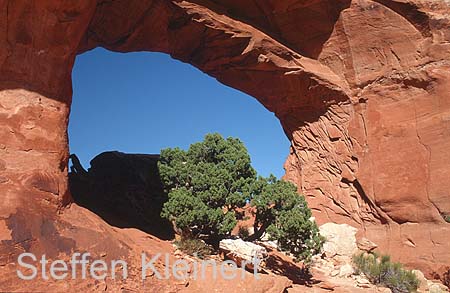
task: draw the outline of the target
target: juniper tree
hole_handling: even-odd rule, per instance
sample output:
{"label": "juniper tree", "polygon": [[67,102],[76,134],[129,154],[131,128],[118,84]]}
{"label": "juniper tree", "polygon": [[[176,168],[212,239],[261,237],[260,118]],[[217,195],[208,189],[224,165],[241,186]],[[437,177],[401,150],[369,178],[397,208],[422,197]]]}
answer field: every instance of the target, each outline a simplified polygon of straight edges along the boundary
{"label": "juniper tree", "polygon": [[294,184],[278,179],[272,175],[268,178],[258,177],[252,166],[249,154],[243,143],[239,139],[233,138],[224,139],[220,134],[208,134],[203,141],[191,145],[187,151],[179,148],[170,148],[162,150],[159,165],[160,175],[168,195],[169,199],[163,207],[162,216],[172,221],[184,237],[201,238],[215,242],[224,238],[228,237],[242,215],[239,211],[249,200],[255,213],[254,234],[247,236],[249,241],[258,240],[267,232],[273,240],[277,240],[280,248],[291,253],[298,259],[308,259],[320,250],[322,241],[316,224],[310,220],[311,212],[303,196],[299,195]]}
{"label": "juniper tree", "polygon": [[248,153],[244,145],[239,139],[231,138],[224,139],[218,134],[208,134],[202,142],[192,144],[187,151],[177,148],[170,148],[162,150],[159,165],[160,175],[170,199],[164,206],[162,216],[173,221],[177,228],[181,229],[184,236],[224,238],[228,236],[237,223],[236,214],[236,209],[245,205],[246,199],[250,197],[250,190],[252,183],[256,178],[256,173],[251,165]]}

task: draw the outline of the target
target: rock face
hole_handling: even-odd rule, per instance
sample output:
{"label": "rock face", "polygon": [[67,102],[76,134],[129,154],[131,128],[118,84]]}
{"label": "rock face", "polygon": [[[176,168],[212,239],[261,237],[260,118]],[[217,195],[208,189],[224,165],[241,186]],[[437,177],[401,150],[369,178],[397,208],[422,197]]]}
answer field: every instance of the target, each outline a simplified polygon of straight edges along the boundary
{"label": "rock face", "polygon": [[368,239],[364,237],[360,239],[357,242],[358,249],[365,252],[371,252],[377,248],[379,246],[377,245]]}
{"label": "rock face", "polygon": [[352,256],[358,252],[356,237],[357,229],[346,224],[327,223],[320,226],[320,233],[326,240],[323,247],[323,251],[327,258],[331,259],[335,261],[340,264],[351,264]]}
{"label": "rock face", "polygon": [[[23,251],[52,254],[87,248],[71,236],[62,236],[64,208],[71,200],[67,182],[68,149],[66,132],[71,100],[71,71],[76,55],[98,46],[121,52],[140,51],[160,51],[191,64],[225,84],[252,95],[279,118],[291,143],[291,151],[286,163],[286,179],[295,182],[306,197],[319,223],[329,222],[346,223],[359,228],[365,236],[379,245],[379,249],[400,261],[428,273],[439,272],[450,263],[449,245],[450,225],[440,216],[450,214],[450,75],[450,3],[446,0],[265,0],[257,1],[243,0],[55,1],[0,1],[0,191],[2,198],[0,205],[0,269]],[[73,229],[83,226],[83,220],[75,217],[69,222]]]}
{"label": "rock face", "polygon": [[127,154],[119,152],[105,152],[95,157],[90,163],[91,167],[88,172],[69,172],[69,184],[72,197],[76,203],[94,212],[115,227],[136,228],[163,239],[172,239],[174,235],[171,223],[160,216],[163,204],[167,201],[167,194],[164,192],[157,165],[160,155]]}
{"label": "rock face", "polygon": [[258,271],[263,268],[264,262],[268,256],[268,254],[265,248],[259,245],[249,242],[244,241],[241,239],[225,239],[219,242],[219,249],[223,252],[225,256],[233,261],[237,264],[242,267],[246,267],[252,270]]}

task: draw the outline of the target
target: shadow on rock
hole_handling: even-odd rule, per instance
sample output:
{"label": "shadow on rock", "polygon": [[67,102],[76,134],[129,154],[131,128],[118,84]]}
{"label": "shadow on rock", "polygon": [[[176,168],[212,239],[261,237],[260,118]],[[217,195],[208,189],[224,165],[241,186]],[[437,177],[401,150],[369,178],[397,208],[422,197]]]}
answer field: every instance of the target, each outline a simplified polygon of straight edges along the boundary
{"label": "shadow on rock", "polygon": [[285,256],[278,255],[280,254],[274,251],[275,250],[267,249],[272,251],[269,252],[269,257],[266,261],[266,268],[276,274],[284,276],[291,280],[293,284],[302,285],[310,287],[321,282],[321,281],[314,279],[312,275],[309,270],[303,268],[301,263],[297,264],[292,262],[292,260],[288,260]]}
{"label": "shadow on rock", "polygon": [[167,201],[167,194],[164,192],[157,165],[160,155],[132,154],[127,154],[119,152],[105,152],[95,157],[91,162],[91,168],[87,171],[82,167],[76,155],[71,155],[72,164],[69,176],[70,191],[76,203],[90,210],[98,215],[111,225],[121,228],[136,228],[165,240],[173,239],[174,233],[172,226],[169,221],[163,219],[160,215],[163,204]]}

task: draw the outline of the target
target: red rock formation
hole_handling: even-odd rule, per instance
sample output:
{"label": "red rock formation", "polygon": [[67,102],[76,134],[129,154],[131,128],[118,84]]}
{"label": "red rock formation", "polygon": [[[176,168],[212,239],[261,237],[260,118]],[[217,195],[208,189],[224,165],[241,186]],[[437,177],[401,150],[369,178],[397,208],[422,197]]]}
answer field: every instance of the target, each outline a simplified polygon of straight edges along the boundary
{"label": "red rock formation", "polygon": [[[448,234],[450,229],[439,214],[450,214],[449,122],[450,112],[450,3],[446,0],[313,0],[255,1],[245,0],[53,1],[0,0],[0,189],[3,199],[0,205],[0,271],[22,251],[60,253],[88,247],[73,235],[63,235],[68,224],[75,230],[84,228],[83,220],[60,209],[71,200],[67,188],[67,123],[71,99],[71,71],[76,54],[98,46],[121,52],[138,51],[160,51],[193,65],[228,85],[252,95],[277,115],[292,142],[291,153],[286,163],[286,178],[295,182],[306,196],[319,222],[332,221],[350,224],[361,229],[363,234],[396,259],[431,273],[450,263]],[[97,230],[89,228],[93,240],[99,235]]]}
{"label": "red rock formation", "polygon": [[112,226],[124,228],[133,227],[159,238],[167,240],[174,238],[173,225],[167,220],[160,217],[162,206],[168,199],[159,175],[158,164],[160,155],[127,154],[115,151],[116,152],[103,152],[90,161],[90,167],[88,171],[84,170],[75,155],[70,155],[75,167],[70,169],[69,180],[70,192],[75,203],[90,210],[103,219]]}

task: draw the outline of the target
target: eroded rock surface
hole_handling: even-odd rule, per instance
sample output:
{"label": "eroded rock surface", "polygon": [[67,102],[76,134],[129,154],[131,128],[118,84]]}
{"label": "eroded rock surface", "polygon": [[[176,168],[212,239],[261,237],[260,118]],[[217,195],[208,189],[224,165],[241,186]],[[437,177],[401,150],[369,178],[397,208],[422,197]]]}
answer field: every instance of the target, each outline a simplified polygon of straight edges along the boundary
{"label": "eroded rock surface", "polygon": [[[450,263],[449,246],[450,227],[441,216],[450,214],[450,123],[450,5],[447,0],[288,0],[236,1],[232,0],[66,1],[0,1],[0,191],[2,198],[0,205],[0,268],[13,261],[23,250],[52,255],[89,248],[70,235],[63,235],[64,206],[71,201],[67,183],[67,124],[71,100],[71,71],[76,54],[100,46],[120,52],[141,51],[160,51],[193,65],[222,82],[255,97],[279,118],[292,145],[286,164],[286,179],[293,181],[306,196],[319,223],[329,222],[346,223],[359,228],[361,234],[379,245],[379,250],[392,255],[394,259],[428,273],[439,272]],[[70,222],[73,232],[83,226],[83,220],[75,217]]]}
{"label": "eroded rock surface", "polygon": [[320,226],[320,233],[326,240],[323,247],[323,252],[327,258],[335,260],[339,264],[351,264],[352,256],[358,252],[356,237],[357,229],[346,224],[327,223]]}

